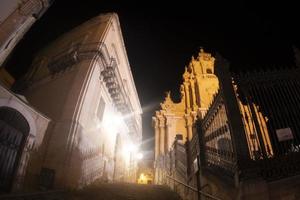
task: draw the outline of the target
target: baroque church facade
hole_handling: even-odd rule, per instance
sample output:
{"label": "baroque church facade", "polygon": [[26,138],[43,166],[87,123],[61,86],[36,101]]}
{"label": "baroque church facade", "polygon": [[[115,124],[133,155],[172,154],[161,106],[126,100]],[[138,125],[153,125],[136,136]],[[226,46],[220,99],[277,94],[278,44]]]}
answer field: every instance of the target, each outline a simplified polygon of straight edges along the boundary
{"label": "baroque church facade", "polygon": [[230,72],[228,61],[218,53],[215,58],[201,49],[197,58],[192,58],[183,75],[183,82],[180,86],[181,98],[179,103],[174,103],[169,92],[160,108],[153,117],[153,126],[155,134],[155,160],[154,167],[156,184],[165,184],[175,191],[184,199],[295,199],[299,199],[300,181],[299,158],[300,148],[299,93],[299,50],[295,49],[295,66],[283,69],[263,69],[245,72]]}
{"label": "baroque church facade", "polygon": [[[218,79],[214,72],[214,63],[215,59],[208,53],[201,49],[196,59],[193,56],[187,68],[186,66],[182,78],[183,76],[183,82],[180,86],[181,101],[177,104],[171,99],[170,92],[168,92],[163,103],[161,103],[161,110],[155,112],[155,116],[153,118],[153,125],[155,132],[155,159],[159,159],[160,155],[164,155],[168,153],[172,147],[174,141],[177,136],[175,135],[180,135],[183,143],[192,139],[193,135],[193,126],[198,116],[204,116],[210,105],[215,93],[218,91],[219,87]],[[156,167],[156,177],[161,177],[158,173],[163,173]],[[161,182],[161,180],[157,180],[155,181]]]}

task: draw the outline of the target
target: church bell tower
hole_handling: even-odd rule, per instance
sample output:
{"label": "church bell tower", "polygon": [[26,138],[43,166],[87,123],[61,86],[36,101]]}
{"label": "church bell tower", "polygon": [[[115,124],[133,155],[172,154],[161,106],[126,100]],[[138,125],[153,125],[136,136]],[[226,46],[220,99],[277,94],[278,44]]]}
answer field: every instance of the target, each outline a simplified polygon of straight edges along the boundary
{"label": "church bell tower", "polygon": [[187,88],[186,93],[186,104],[187,112],[192,111],[197,112],[197,114],[203,117],[213,99],[214,94],[218,91],[219,87],[218,77],[214,73],[214,64],[215,58],[209,53],[207,53],[201,48],[197,58],[192,57],[190,62],[183,75],[183,85]]}

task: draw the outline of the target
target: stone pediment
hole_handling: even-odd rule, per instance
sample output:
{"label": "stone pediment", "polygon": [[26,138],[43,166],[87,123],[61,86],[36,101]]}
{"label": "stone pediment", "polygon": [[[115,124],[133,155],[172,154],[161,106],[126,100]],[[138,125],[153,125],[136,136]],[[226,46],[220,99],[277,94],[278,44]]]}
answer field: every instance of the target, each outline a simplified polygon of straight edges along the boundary
{"label": "stone pediment", "polygon": [[177,103],[174,102],[171,97],[170,92],[169,90],[166,94],[166,96],[164,102],[160,104],[161,108],[161,109],[167,113],[177,113],[184,112],[184,104],[183,102]]}

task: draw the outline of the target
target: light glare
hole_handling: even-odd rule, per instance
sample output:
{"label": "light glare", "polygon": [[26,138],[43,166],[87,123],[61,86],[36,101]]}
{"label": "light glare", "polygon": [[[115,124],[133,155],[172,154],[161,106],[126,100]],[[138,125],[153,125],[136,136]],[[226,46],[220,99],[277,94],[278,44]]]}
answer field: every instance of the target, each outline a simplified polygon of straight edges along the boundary
{"label": "light glare", "polygon": [[138,153],[137,156],[138,161],[139,160],[143,159],[143,154],[142,153]]}

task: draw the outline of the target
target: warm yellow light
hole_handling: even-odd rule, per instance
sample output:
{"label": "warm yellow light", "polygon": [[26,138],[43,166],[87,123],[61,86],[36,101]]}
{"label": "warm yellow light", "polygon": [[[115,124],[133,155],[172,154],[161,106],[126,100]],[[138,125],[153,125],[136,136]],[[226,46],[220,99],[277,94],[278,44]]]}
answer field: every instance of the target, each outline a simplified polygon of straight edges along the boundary
{"label": "warm yellow light", "polygon": [[141,173],[139,178],[138,181],[139,184],[145,184],[146,182],[146,178],[144,174],[142,173]]}
{"label": "warm yellow light", "polygon": [[152,177],[151,174],[148,173],[144,174],[146,173],[141,173],[138,179],[138,184],[151,184],[153,180],[152,181]]}

